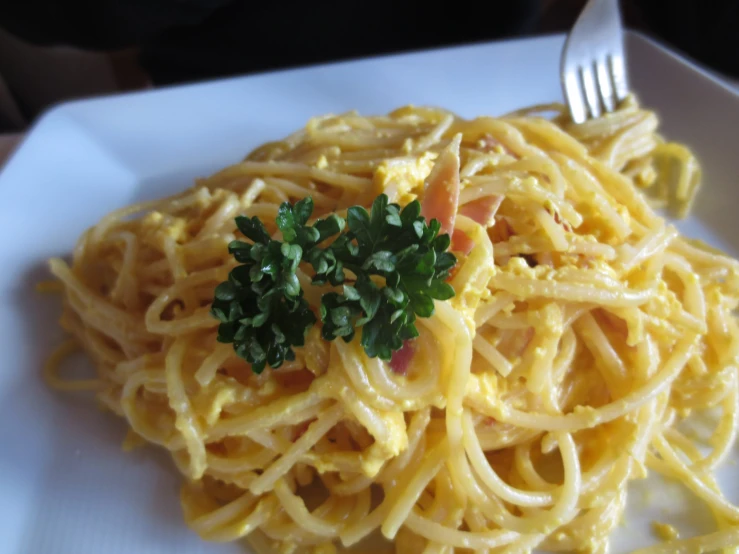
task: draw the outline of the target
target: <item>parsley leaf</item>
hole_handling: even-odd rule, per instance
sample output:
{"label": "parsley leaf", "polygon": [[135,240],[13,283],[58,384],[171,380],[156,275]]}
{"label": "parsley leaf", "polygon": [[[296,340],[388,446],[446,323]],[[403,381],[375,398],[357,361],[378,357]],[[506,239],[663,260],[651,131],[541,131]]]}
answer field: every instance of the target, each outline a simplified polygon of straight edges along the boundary
{"label": "parsley leaf", "polygon": [[[312,282],[339,285],[347,280],[345,269],[351,270],[357,278],[353,285],[344,285],[343,294],[331,293],[324,295],[321,306],[322,334],[327,341],[340,337],[347,342],[353,339],[355,328],[362,328],[361,344],[369,356],[390,360],[393,351],[400,349],[404,341],[419,336],[415,323],[416,316],[429,318],[434,312],[434,300],[446,300],[454,296],[454,289],[445,281],[456,262],[454,255],[447,251],[451,240],[447,234],[439,235],[440,225],[437,219],[427,223],[421,215],[421,206],[417,200],[402,208],[396,204],[389,204],[387,195],[381,194],[374,202],[370,212],[361,207],[349,208],[347,215],[348,231],[328,247],[320,256],[320,260],[331,260],[331,264],[312,264],[316,274]],[[306,259],[312,263],[313,254]],[[384,286],[377,285],[384,280]]]}
{"label": "parsley leaf", "polygon": [[[237,227],[251,243],[238,240],[232,241],[229,246],[229,251],[240,264],[229,273],[229,280],[216,287],[210,313],[221,322],[218,329],[218,342],[233,343],[235,352],[249,363],[255,373],[261,373],[267,364],[276,369],[286,360],[293,360],[295,356],[292,346],[303,346],[305,333],[317,320],[305,300],[296,272],[303,255],[303,248],[298,244],[272,240],[259,218],[236,217]],[[282,205],[278,217],[278,225],[284,234],[297,238],[300,226],[307,218],[304,214],[305,209],[296,216],[288,203]]]}
{"label": "parsley leaf", "polygon": [[[250,363],[254,372],[259,374],[268,365],[276,369],[285,361],[295,359],[294,346],[303,346],[306,332],[317,322],[305,299],[296,272],[301,262],[309,264],[314,270],[313,285],[343,285],[342,293],[330,292],[322,296],[320,311],[323,339],[332,340],[340,337],[349,343],[361,327],[361,343],[368,356],[389,360],[405,341],[417,337],[416,317],[430,317],[434,312],[434,300],[446,300],[454,296],[454,289],[445,281],[457,260],[448,250],[450,239],[448,234],[439,235],[440,225],[437,220],[426,221],[421,214],[420,202],[415,201],[402,208],[382,194],[375,199],[370,212],[360,206],[348,208],[346,220],[334,214],[307,225],[314,208],[310,196],[293,205],[286,201],[279,208],[276,222],[284,241],[273,240],[258,217],[236,217],[237,227],[249,242],[234,240],[228,250],[240,264],[229,273],[229,279],[216,287],[210,314],[219,320],[218,341],[233,344],[237,354]],[[329,238],[335,238],[328,246],[321,246]]]}

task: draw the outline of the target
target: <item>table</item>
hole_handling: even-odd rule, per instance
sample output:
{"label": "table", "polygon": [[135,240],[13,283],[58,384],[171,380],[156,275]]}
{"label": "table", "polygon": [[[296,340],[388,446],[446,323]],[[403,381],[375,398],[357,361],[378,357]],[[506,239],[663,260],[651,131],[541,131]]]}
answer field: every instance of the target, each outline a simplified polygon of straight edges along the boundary
{"label": "table", "polygon": [[22,134],[19,133],[15,134],[0,134],[0,170],[5,162],[17,145],[22,137]]}

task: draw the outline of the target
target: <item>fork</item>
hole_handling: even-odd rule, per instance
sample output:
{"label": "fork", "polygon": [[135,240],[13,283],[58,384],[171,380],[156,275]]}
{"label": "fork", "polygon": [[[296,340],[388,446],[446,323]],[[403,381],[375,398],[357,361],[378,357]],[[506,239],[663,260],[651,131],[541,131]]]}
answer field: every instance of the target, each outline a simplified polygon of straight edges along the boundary
{"label": "fork", "polygon": [[596,118],[605,112],[613,112],[628,94],[628,89],[623,40],[623,32],[619,9],[618,0],[589,0],[570,32],[564,46],[561,59],[561,77],[564,94],[574,123],[581,123],[590,118]]}

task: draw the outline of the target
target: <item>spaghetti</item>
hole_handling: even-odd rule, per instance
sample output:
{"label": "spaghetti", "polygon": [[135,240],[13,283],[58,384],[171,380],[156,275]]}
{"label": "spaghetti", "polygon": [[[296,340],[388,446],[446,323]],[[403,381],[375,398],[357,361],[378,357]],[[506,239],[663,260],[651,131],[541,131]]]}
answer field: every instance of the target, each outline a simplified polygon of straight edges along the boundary
{"label": "spaghetti", "polygon": [[[689,151],[656,136],[656,117],[629,100],[618,112],[575,126],[560,105],[531,108],[502,117],[465,120],[440,109],[405,107],[380,118],[351,114],[317,118],[287,139],[263,145],[244,159],[171,198],[126,207],[107,216],[80,238],[71,265],[54,258],[50,268],[65,290],[62,325],[74,338],[59,356],[80,345],[97,364],[97,380],[71,384],[58,375],[56,355],[46,373],[51,385],[66,389],[94,388],[101,403],[129,422],[131,438],[166,447],[185,478],[181,498],[186,521],[204,540],[231,541],[247,537],[259,551],[329,553],[380,534],[400,552],[455,552],[604,551],[624,508],[627,484],[653,470],[680,481],[708,505],[717,523],[715,533],[644,549],[644,553],[691,551],[739,546],[739,510],[721,495],[712,472],[728,454],[739,426],[739,328],[732,313],[739,301],[739,262],[683,236],[653,210],[654,205],[685,213],[701,176]],[[420,332],[403,371],[364,353],[357,340],[326,342],[314,326],[293,360],[257,376],[229,345],[216,342],[217,321],[208,313],[214,289],[235,265],[226,247],[236,236],[235,215],[258,216],[274,234],[278,204],[312,195],[316,217],[370,203],[381,192],[403,206],[417,197],[433,205],[433,176],[452,166],[459,206],[450,203],[458,264],[450,280],[457,296],[437,304],[434,317],[418,320]],[[723,414],[706,444],[680,431],[677,422],[714,407]],[[298,273],[308,303],[316,309],[322,292],[303,269]]]}

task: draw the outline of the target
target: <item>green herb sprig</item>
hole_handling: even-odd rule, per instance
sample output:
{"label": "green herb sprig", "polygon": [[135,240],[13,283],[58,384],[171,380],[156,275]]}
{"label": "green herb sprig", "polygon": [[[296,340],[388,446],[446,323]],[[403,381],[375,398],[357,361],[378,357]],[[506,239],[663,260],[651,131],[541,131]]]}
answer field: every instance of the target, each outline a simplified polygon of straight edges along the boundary
{"label": "green herb sprig", "polygon": [[287,202],[280,207],[277,222],[288,242],[272,240],[262,222],[256,217],[249,218],[241,216],[236,218],[237,227],[252,244],[237,239],[229,244],[229,251],[240,264],[229,273],[229,279],[216,287],[211,312],[220,322],[217,340],[226,343],[233,343],[236,353],[251,364],[254,373],[261,373],[267,364],[275,368],[295,358],[293,346],[303,346],[306,330],[315,324],[316,318],[305,300],[296,272],[302,257],[304,246],[313,245],[327,236],[340,232],[344,222],[336,217],[317,222],[311,229],[304,225],[312,212],[312,200],[297,202],[295,208]]}
{"label": "green herb sprig", "polygon": [[[330,292],[322,296],[320,311],[323,338],[330,341],[340,337],[347,342],[352,340],[358,328],[362,329],[361,343],[368,356],[389,360],[405,341],[417,337],[416,317],[430,317],[434,312],[434,300],[446,300],[454,296],[454,289],[445,281],[457,260],[449,250],[450,236],[440,233],[440,223],[435,219],[427,222],[421,214],[420,202],[415,201],[402,208],[382,194],[374,200],[370,213],[360,205],[348,209],[346,221],[335,214],[307,225],[314,208],[310,196],[292,205],[287,201],[280,206],[276,220],[284,242],[271,239],[259,218],[237,217],[237,227],[252,244],[238,240],[229,244],[229,252],[242,264],[232,270],[227,281],[216,288],[211,312],[221,322],[217,340],[233,344],[237,354],[252,364],[252,370],[259,374],[267,364],[274,368],[295,357],[293,346],[303,346],[306,332],[317,322],[304,297],[295,271],[303,260],[314,269],[313,285],[343,285],[342,293]],[[327,246],[321,245],[332,236],[336,238]]]}
{"label": "green herb sprig", "polygon": [[[401,348],[404,341],[419,336],[415,323],[416,316],[429,317],[434,313],[434,299],[446,300],[454,296],[454,290],[445,280],[457,260],[448,250],[451,238],[446,234],[439,235],[440,225],[436,219],[427,224],[422,215],[419,201],[412,202],[402,209],[396,204],[390,204],[386,195],[382,194],[375,200],[369,213],[361,206],[349,208],[347,215],[348,232],[344,233],[324,251],[316,254],[318,265],[309,257],[317,274],[312,281],[318,285],[327,281],[334,285],[344,283],[342,294],[328,293],[323,296],[321,306],[322,334],[326,341],[341,337],[347,342],[353,339],[357,327],[362,329],[361,343],[368,356],[389,360],[393,352]],[[356,278],[353,284],[346,284],[346,270],[352,271]]]}

